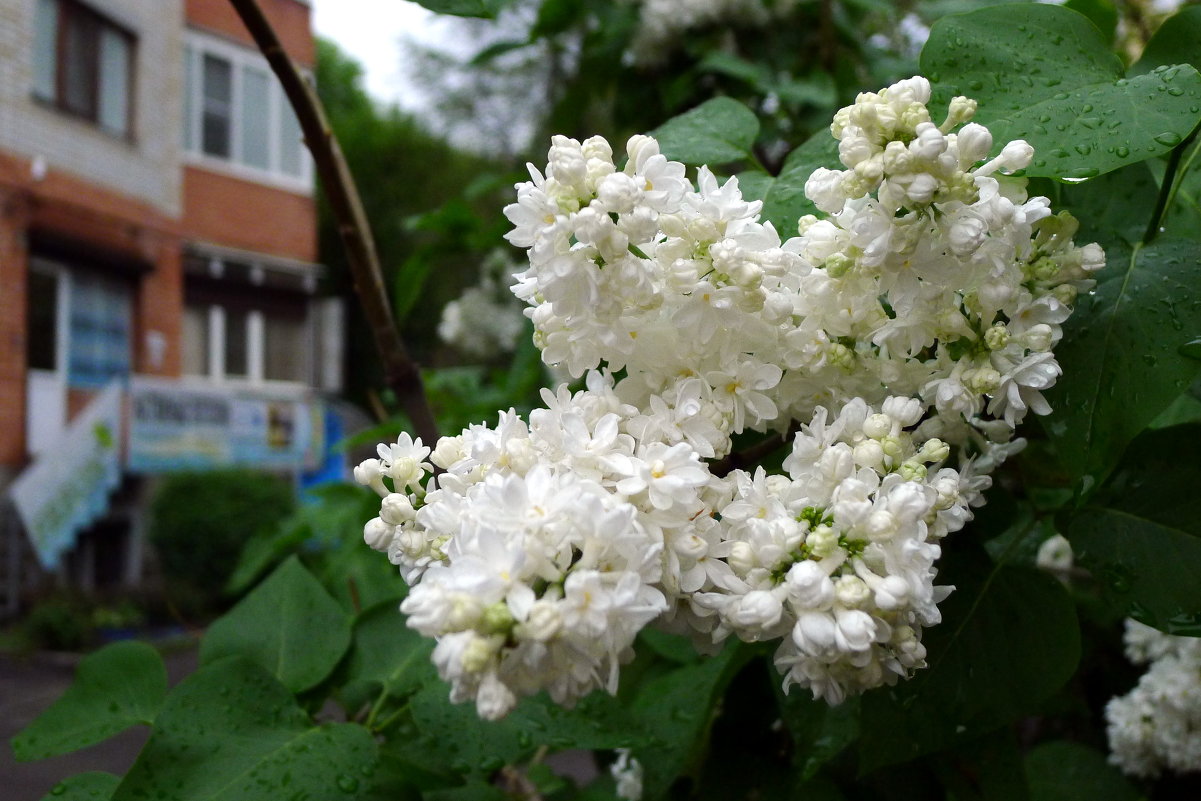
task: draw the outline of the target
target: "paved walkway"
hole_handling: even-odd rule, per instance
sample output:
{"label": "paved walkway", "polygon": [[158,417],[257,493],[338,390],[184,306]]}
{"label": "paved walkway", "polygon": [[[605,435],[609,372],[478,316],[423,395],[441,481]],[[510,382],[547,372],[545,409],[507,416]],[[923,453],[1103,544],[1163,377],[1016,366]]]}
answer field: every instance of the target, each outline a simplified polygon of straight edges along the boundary
{"label": "paved walkway", "polygon": [[[0,795],[6,801],[40,801],[58,781],[80,772],[101,771],[122,774],[131,766],[148,735],[147,727],[136,727],[100,744],[63,756],[31,762],[18,762],[13,758],[9,740],[62,694],[72,682],[78,655],[43,653],[24,659],[0,653]],[[165,655],[169,683],[173,685],[196,668],[197,657],[195,647]]]}

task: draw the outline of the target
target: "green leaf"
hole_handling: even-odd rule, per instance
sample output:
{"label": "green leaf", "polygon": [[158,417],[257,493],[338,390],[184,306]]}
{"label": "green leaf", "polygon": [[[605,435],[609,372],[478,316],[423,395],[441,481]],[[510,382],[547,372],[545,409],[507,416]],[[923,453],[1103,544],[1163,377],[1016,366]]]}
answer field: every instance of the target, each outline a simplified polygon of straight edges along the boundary
{"label": "green leaf", "polygon": [[669,633],[649,626],[640,631],[638,635],[638,648],[644,647],[658,655],[672,662],[687,664],[699,661],[701,657],[690,639],[681,635]]}
{"label": "green leaf", "polygon": [[[780,693],[780,712],[793,738],[793,751],[802,780],[812,780],[822,766],[839,755],[860,736],[859,723],[860,698],[851,698],[837,706],[814,700],[807,690],[795,686],[789,694]],[[773,685],[779,688],[779,677],[773,672]]]}
{"label": "green leaf", "polygon": [[771,222],[783,240],[797,235],[797,221],[806,214],[821,214],[804,194],[805,184],[814,170],[820,167],[841,168],[838,158],[838,143],[827,129],[823,128],[794,150],[787,157],[779,174],[764,195],[763,218]]}
{"label": "green leaf", "polygon": [[922,72],[939,85],[932,108],[939,108],[953,95],[966,95],[980,102],[976,120],[992,130],[996,151],[1011,139],[1026,139],[1035,149],[1034,161],[1026,170],[1027,175],[1082,180],[1168,152],[1185,138],[1201,119],[1197,104],[1201,98],[1201,74],[1188,64],[1165,67],[1127,80],[1119,60],[1112,54],[1095,26],[1079,13],[1058,6],[1034,4],[987,8],[938,20],[921,55]]}
{"label": "green leaf", "polygon": [[84,658],[79,664],[74,681],[64,694],[11,741],[15,757],[22,761],[44,758],[63,754],[98,743],[136,724],[151,724],[167,692],[166,672],[160,655],[153,647],[141,642],[127,641],[112,644]]}
{"label": "green leaf", "polygon": [[595,691],[579,701],[572,709],[563,708],[542,695],[522,700],[516,709],[500,721],[481,721],[473,703],[452,704],[448,699],[448,688],[442,681],[432,681],[421,688],[409,702],[415,731],[406,751],[410,758],[432,769],[444,768],[455,774],[489,774],[504,764],[512,764],[544,746],[554,749],[607,749],[642,746],[652,742],[651,734],[629,710],[624,709],[616,699],[601,691]]}
{"label": "green leaf", "polygon": [[1082,510],[1073,517],[1068,535],[1078,559],[1098,577],[1110,595],[1127,606],[1131,617],[1168,633],[1201,637],[1201,592],[1198,588],[1197,565],[1201,565],[1201,538],[1177,527],[1161,524],[1144,516],[1117,509],[1090,507]]}
{"label": "green leaf", "polygon": [[1146,162],[1139,162],[1114,171],[1082,184],[1055,184],[1048,181],[1053,208],[1069,210],[1081,224],[1075,239],[1077,243],[1096,241],[1108,251],[1123,246],[1128,249],[1140,242],[1145,232],[1159,192],[1159,187]]}
{"label": "green leaf", "polygon": [[357,799],[364,793],[376,760],[376,744],[365,727],[348,723],[313,726],[307,714],[297,705],[290,692],[255,663],[240,657],[231,657],[201,668],[172,691],[158,716],[152,736],[114,795],[112,801],[228,801],[277,801],[299,795],[312,799]]}
{"label": "green leaf", "polygon": [[644,768],[643,786],[645,799],[654,799],[661,796],[697,755],[697,749],[713,714],[713,705],[733,676],[749,657],[751,651],[739,643],[731,643],[719,654],[698,663],[677,668],[644,684],[633,703],[632,710],[642,729],[654,739],[654,745],[633,749]]}
{"label": "green leaf", "polygon": [[1062,464],[1075,476],[1091,476],[1090,482],[1099,482],[1110,471],[1127,443],[1146,427],[1190,384],[1198,372],[1198,362],[1179,354],[1179,347],[1201,332],[1201,302],[1194,289],[1201,284],[1201,252],[1195,242],[1162,237],[1149,246],[1111,249],[1096,292],[1081,297],[1056,354],[1065,371],[1047,397],[1055,412],[1043,422],[1054,441]]}
{"label": "green leaf", "polygon": [[104,772],[94,771],[75,775],[56,784],[42,801],[109,801],[120,782],[121,777]]}
{"label": "green leaf", "polygon": [[530,33],[530,39],[552,36],[563,32],[578,22],[586,6],[576,0],[543,0]]}
{"label": "green leaf", "polygon": [[434,790],[423,794],[423,800],[428,801],[507,801],[513,797],[500,788],[482,779],[477,779],[462,787]]}
{"label": "green leaf", "polygon": [[350,679],[378,682],[391,696],[401,696],[413,692],[436,675],[430,659],[435,640],[423,636],[405,624],[406,618],[399,612],[395,601],[385,601],[363,612],[355,622],[353,642],[349,656],[347,672]]}
{"label": "green leaf", "polygon": [[414,725],[410,731],[400,729],[400,736],[410,738],[408,756],[416,762],[436,771],[443,769],[461,776],[488,774],[534,751],[538,746],[528,732],[523,732],[514,713],[499,721],[481,721],[473,703],[452,704],[449,700],[449,689],[445,683],[438,681],[428,683],[412,696],[409,706]]}
{"label": "green leaf", "polygon": [[1201,400],[1187,392],[1181,395],[1148,425],[1150,429],[1162,429],[1186,423],[1201,421]]}
{"label": "green leaf", "polygon": [[1201,70],[1201,48],[1197,47],[1201,39],[1201,6],[1192,5],[1181,9],[1174,15],[1163,22],[1146,46],[1139,60],[1128,70],[1131,76],[1147,73],[1158,66],[1188,63]]}
{"label": "green leaf", "polygon": [[1067,8],[1077,12],[1088,18],[1102,35],[1104,41],[1111,44],[1115,38],[1119,15],[1117,9],[1111,0],[1068,0],[1063,5]]}
{"label": "green leaf", "polygon": [[1025,756],[1024,766],[1029,785],[1031,801],[1076,801],[1083,798],[1092,801],[1138,801],[1143,797],[1126,779],[1118,769],[1108,763],[1104,755],[1079,743],[1064,741],[1054,741],[1039,745]]}
{"label": "green leaf", "polygon": [[946,798],[978,801],[1031,801],[1022,766],[1022,754],[1016,733],[1010,728],[1001,728],[984,737],[963,743],[954,748],[939,754],[929,761],[947,791]]}
{"label": "green leaf", "polygon": [[471,17],[493,18],[508,0],[413,0],[418,4],[427,9],[436,13],[458,16]]}
{"label": "green leaf", "polygon": [[718,96],[664,123],[651,134],[659,141],[661,152],[669,159],[692,165],[716,165],[754,158],[751,149],[759,131],[759,122],[752,111],[738,101]]}
{"label": "green leaf", "polygon": [[420,297],[434,265],[434,259],[427,254],[418,253],[408,258],[393,277],[393,314],[398,325],[406,319]]}
{"label": "green leaf", "polygon": [[275,676],[290,690],[297,692],[313,687],[329,674],[345,652],[350,642],[350,625],[343,611],[294,555],[286,561],[249,595],[210,627],[201,644],[201,664],[210,664],[226,656],[241,655],[258,664]]}
{"label": "green leaf", "polygon": [[1073,602],[1058,581],[1035,569],[990,564],[982,552],[944,553],[939,569],[938,584],[952,584],[957,588],[941,605],[944,622],[924,632],[929,667],[891,688],[875,690],[863,696],[859,755],[863,773],[973,739],[1028,714],[1063,685],[1075,670],[1080,655],[1080,635]]}
{"label": "green leaf", "polygon": [[1201,525],[1193,495],[1201,481],[1201,462],[1187,457],[1201,450],[1201,424],[1193,423],[1143,433],[1130,444],[1119,466],[1092,506],[1078,513],[1067,529],[1079,560],[1093,571],[1115,608],[1121,608],[1144,623],[1178,634],[1201,634],[1201,591],[1197,590],[1194,566],[1201,557]]}

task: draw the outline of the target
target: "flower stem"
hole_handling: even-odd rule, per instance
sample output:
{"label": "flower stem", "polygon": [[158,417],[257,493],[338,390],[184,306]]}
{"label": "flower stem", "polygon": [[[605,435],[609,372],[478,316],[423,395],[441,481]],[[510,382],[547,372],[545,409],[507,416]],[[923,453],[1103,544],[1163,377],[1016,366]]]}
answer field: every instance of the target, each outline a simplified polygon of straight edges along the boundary
{"label": "flower stem", "polygon": [[[1164,174],[1156,204],[1150,219],[1148,227],[1142,239],[1143,245],[1150,245],[1160,232],[1164,216],[1175,193],[1177,182],[1177,174],[1183,154],[1197,137],[1201,125],[1198,125],[1180,144],[1171,151]],[[1189,159],[1190,165],[1195,152]]]}
{"label": "flower stem", "polygon": [[415,428],[415,433],[432,446],[438,439],[436,424],[428,403],[417,364],[411,359],[399,335],[389,302],[370,226],[349,169],[314,89],[287,54],[256,0],[229,0],[248,31],[278,77],[299,122],[342,240],[358,297],[382,360],[387,382]]}

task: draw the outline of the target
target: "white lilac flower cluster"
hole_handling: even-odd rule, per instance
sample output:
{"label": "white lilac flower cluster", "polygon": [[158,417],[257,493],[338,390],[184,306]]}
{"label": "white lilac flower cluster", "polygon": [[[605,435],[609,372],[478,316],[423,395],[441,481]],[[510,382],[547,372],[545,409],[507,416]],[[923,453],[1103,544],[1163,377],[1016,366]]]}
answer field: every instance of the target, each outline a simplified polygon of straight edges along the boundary
{"label": "white lilac flower cluster", "polygon": [[[992,160],[989,132],[967,121],[975,105],[958,97],[941,126],[929,121],[929,82],[917,77],[857,99],[833,124],[846,171],[816,170],[805,190],[828,218],[805,217],[788,241],[758,217],[761,206],[701,167],[694,187],[651,137],[634,136],[620,169],[606,141],[554,138],[545,174],[534,169],[506,214],[515,227],[508,240],[529,251],[529,268],[515,277],[545,362],[586,380],[584,390],[543,391],[545,406],[522,419],[512,411],[427,447],[405,435],[355,471],[383,497],[381,512],[365,529],[366,540],[399,567],[412,589],[402,606],[411,626],[439,641],[433,657],[455,700],[473,699],[484,717],[503,716],[521,696],[544,690],[566,705],[598,686],[611,689],[640,629],[652,622],[711,649],[726,638],[781,641],[775,659],[787,685],[798,684],[830,702],[909,675],[924,664],[922,629],[939,621],[938,603],[950,589],[934,585],[940,538],[963,526],[989,484],[988,472],[1023,443],[1011,435],[1028,410],[1049,411],[1041,394],[1060,373],[1051,351],[1072,301],[1104,259],[1098,246],[1074,247],[1075,220],[1050,214],[1046,198],[1027,198],[1024,180],[1003,174],[1029,163],[1030,147],[1011,142]],[[793,434],[782,474],[711,469],[732,451],[731,437],[746,430]]]}
{"label": "white lilac flower cluster", "polygon": [[654,65],[662,62],[674,50],[687,32],[720,24],[747,27],[761,27],[786,15],[797,5],[797,0],[639,0],[641,7],[636,32],[627,57],[633,63],[641,65]]}
{"label": "white lilac flower cluster", "polygon": [[468,288],[456,299],[448,303],[443,309],[437,332],[442,341],[457,348],[466,355],[485,359],[514,351],[524,328],[521,307],[505,284],[515,266],[504,252],[498,250],[489,254],[482,263],[479,283]]}
{"label": "white lilac flower cluster", "polygon": [[1105,709],[1111,761],[1128,774],[1144,777],[1157,777],[1164,769],[1179,773],[1201,771],[1201,638],[1168,635],[1133,620],[1127,620],[1125,639],[1127,656],[1136,664],[1149,664],[1149,668],[1129,694],[1111,699]]}

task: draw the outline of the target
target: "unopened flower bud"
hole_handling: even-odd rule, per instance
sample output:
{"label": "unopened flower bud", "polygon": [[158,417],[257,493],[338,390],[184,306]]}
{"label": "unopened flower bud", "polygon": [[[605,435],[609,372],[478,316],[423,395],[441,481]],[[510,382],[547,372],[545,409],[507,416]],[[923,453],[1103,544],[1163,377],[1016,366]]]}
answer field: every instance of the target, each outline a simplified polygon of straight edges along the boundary
{"label": "unopened flower bud", "polygon": [[388,523],[392,525],[401,525],[415,519],[415,511],[412,503],[408,496],[400,493],[391,493],[383,499],[381,506],[381,517]]}
{"label": "unopened flower bud", "polygon": [[446,621],[446,631],[466,631],[474,628],[480,619],[482,612],[481,603],[477,598],[466,593],[455,593],[451,598],[449,610]]}
{"label": "unopened flower bud", "polygon": [[437,466],[443,469],[447,469],[465,457],[461,435],[451,437],[443,437],[439,439],[430,457],[432,462]]}
{"label": "unopened flower bud", "polygon": [[1074,304],[1078,294],[1076,287],[1070,284],[1062,284],[1052,288],[1052,294],[1062,303],[1068,307]]}
{"label": "unopened flower bud", "polygon": [[485,669],[497,651],[502,637],[490,637],[474,636],[464,649],[461,657],[463,669],[469,673],[476,673]]}
{"label": "unopened flower bud", "polygon": [[997,323],[990,327],[984,334],[984,341],[987,347],[991,350],[1000,350],[1004,348],[1009,344],[1010,336],[1009,331],[1003,323]]}
{"label": "unopened flower bud", "polygon": [[902,457],[904,453],[903,443],[899,437],[887,436],[882,439],[880,443],[886,458],[893,461],[894,463]]}
{"label": "unopened flower bud", "polygon": [[984,126],[974,123],[970,123],[962,128],[957,134],[956,138],[960,167],[965,169],[987,157],[992,147],[993,140],[990,132]]}
{"label": "unopened flower bud", "polygon": [[865,534],[873,541],[879,541],[891,538],[898,531],[898,522],[894,514],[883,510],[877,510],[869,514],[862,527]]}
{"label": "unopened flower bud", "polygon": [[827,354],[831,364],[845,370],[850,370],[854,367],[855,361],[854,353],[851,349],[840,343],[831,343],[828,348]]}
{"label": "unopened flower bud", "polygon": [[755,553],[751,545],[744,541],[737,541],[732,544],[730,553],[726,560],[732,569],[740,575],[744,575],[756,565]]}
{"label": "unopened flower bud", "polygon": [[821,559],[832,555],[839,549],[838,536],[830,526],[824,525],[819,525],[806,536],[805,543],[813,554]]}
{"label": "unopened flower bud", "polygon": [[783,606],[780,600],[774,593],[764,590],[753,590],[741,598],[730,618],[737,627],[754,629],[759,628],[770,628],[778,623],[783,613]]}
{"label": "unopened flower bud", "polygon": [[1026,348],[1034,352],[1045,352],[1051,349],[1054,337],[1054,331],[1049,324],[1040,323],[1033,326],[1025,332],[1022,337],[1022,341]]}
{"label": "unopened flower bud", "polygon": [[917,456],[921,461],[929,463],[935,463],[944,461],[950,455],[950,448],[948,444],[940,439],[936,438],[931,438],[924,443],[918,452]]}
{"label": "unopened flower bud", "polygon": [[558,633],[562,624],[562,619],[557,607],[553,602],[542,600],[534,602],[531,606],[525,622],[517,626],[517,634],[524,639],[530,639],[541,642],[545,642]]}
{"label": "unopened flower bud", "polygon": [[884,452],[879,442],[875,440],[869,439],[856,445],[853,452],[853,456],[857,465],[877,469],[881,466],[884,458]]}
{"label": "unopened flower bud", "polygon": [[963,96],[955,96],[949,104],[947,117],[940,129],[945,133],[950,131],[957,126],[970,120],[975,115],[977,108],[977,101]]}
{"label": "unopened flower bud", "polygon": [[866,603],[871,597],[871,591],[863,580],[853,575],[843,575],[835,583],[835,594],[837,602],[843,606],[850,607],[859,607]]}
{"label": "unopened flower bud", "polygon": [[395,535],[395,527],[387,523],[379,517],[370,520],[364,527],[364,542],[373,549],[382,552],[387,551]]}
{"label": "unopened flower bud", "polygon": [[823,266],[828,275],[834,278],[840,278],[844,276],[854,264],[854,259],[841,252],[835,252],[824,260]]}
{"label": "unopened flower bud", "polygon": [[789,597],[796,606],[803,609],[820,609],[828,607],[835,597],[835,585],[817,563],[809,560],[804,560],[793,565],[786,575]]}
{"label": "unopened flower bud", "polygon": [[972,391],[978,394],[993,394],[1000,385],[1001,377],[999,372],[988,366],[966,371],[963,376],[965,385]]}
{"label": "unopened flower bud", "polygon": [[1104,251],[1098,243],[1091,243],[1084,246],[1080,249],[1081,260],[1081,269],[1087,273],[1094,272],[1103,268],[1106,263],[1106,259]]}
{"label": "unopened flower bud", "polygon": [[479,626],[480,630],[489,634],[503,634],[510,630],[515,620],[506,602],[501,601],[488,606],[484,611]]}
{"label": "unopened flower bud", "polygon": [[365,460],[355,467],[353,473],[355,481],[360,484],[369,487],[382,497],[390,493],[383,483],[383,477],[381,473],[381,464],[379,460],[374,458]]}
{"label": "unopened flower bud", "polygon": [[887,436],[891,433],[893,425],[892,419],[888,415],[876,413],[867,417],[862,426],[863,433],[867,436],[874,439],[880,439]]}

